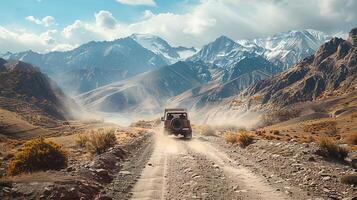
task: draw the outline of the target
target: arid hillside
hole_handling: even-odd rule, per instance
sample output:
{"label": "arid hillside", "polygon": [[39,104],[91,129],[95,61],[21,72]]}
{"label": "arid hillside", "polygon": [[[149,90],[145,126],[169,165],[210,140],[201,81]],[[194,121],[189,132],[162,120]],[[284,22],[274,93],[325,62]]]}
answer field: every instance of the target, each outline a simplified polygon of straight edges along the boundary
{"label": "arid hillside", "polygon": [[343,94],[347,94],[357,89],[357,44],[356,46],[357,29],[352,29],[346,41],[340,38],[334,38],[320,47],[314,55],[303,60],[290,69],[273,77],[259,82],[248,89],[243,95],[251,99],[259,100],[257,103],[265,107],[271,107],[275,106],[282,107],[295,103],[328,98],[332,96],[339,96]]}

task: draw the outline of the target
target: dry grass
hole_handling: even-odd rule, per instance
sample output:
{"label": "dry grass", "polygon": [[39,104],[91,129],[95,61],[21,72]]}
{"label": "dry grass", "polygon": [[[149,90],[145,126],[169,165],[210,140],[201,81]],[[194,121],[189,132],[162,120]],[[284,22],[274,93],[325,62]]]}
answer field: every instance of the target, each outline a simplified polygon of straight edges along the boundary
{"label": "dry grass", "polygon": [[353,185],[357,185],[357,174],[348,174],[350,175],[345,175],[341,178],[341,182],[346,184]]}
{"label": "dry grass", "polygon": [[82,134],[78,134],[75,140],[76,144],[80,147],[83,148],[87,145],[86,144],[89,140],[89,134],[83,133]]}
{"label": "dry grass", "polygon": [[353,133],[348,134],[345,139],[345,142],[351,145],[357,145],[357,132],[353,132]]}
{"label": "dry grass", "polygon": [[303,127],[303,131],[306,132],[314,133],[314,134],[318,132],[323,132],[331,136],[332,136],[336,135],[338,131],[336,126],[337,124],[337,122],[333,121],[317,121],[319,122],[314,122],[309,124],[305,124]]}
{"label": "dry grass", "polygon": [[322,138],[318,138],[317,142],[319,146],[322,156],[335,159],[338,160],[343,160],[347,157],[349,152],[346,148],[339,146],[336,142],[329,138],[325,137],[320,137]]}
{"label": "dry grass", "polygon": [[117,142],[115,134],[116,129],[100,129],[87,131],[84,133],[78,135],[76,139],[76,142],[79,147],[85,147],[87,151],[93,154],[99,154],[103,153],[108,149],[113,146],[117,144]]}
{"label": "dry grass", "polygon": [[239,146],[243,148],[247,146],[252,143],[254,138],[253,137],[251,134],[246,131],[244,131],[237,133],[229,132],[224,135],[226,142],[234,144],[238,144]]}
{"label": "dry grass", "polygon": [[8,167],[8,175],[16,175],[25,172],[30,172],[53,169],[57,170],[67,166],[68,154],[62,147],[55,143],[51,141],[46,141],[42,138],[38,138],[40,139],[35,139],[27,141],[15,154],[13,159],[9,162]]}
{"label": "dry grass", "polygon": [[235,133],[229,132],[225,134],[224,137],[224,138],[226,142],[234,144],[237,143],[237,139],[235,138],[237,138],[237,134]]}

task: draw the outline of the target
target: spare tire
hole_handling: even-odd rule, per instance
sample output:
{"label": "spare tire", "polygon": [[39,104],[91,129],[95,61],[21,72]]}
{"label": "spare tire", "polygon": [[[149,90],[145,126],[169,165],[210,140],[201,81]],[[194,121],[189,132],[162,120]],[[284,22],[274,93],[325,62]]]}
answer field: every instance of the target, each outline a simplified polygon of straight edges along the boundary
{"label": "spare tire", "polygon": [[183,128],[184,124],[182,120],[179,118],[176,118],[172,119],[170,124],[172,129],[175,131],[179,131]]}

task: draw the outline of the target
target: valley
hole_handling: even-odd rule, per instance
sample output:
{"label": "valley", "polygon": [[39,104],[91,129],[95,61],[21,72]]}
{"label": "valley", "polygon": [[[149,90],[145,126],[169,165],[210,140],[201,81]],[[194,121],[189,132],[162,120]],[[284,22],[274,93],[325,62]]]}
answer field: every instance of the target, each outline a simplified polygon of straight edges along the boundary
{"label": "valley", "polygon": [[[149,34],[135,34],[111,41],[93,41],[68,51],[43,53],[28,51],[1,55],[0,70],[0,199],[12,199],[243,199],[335,199],[352,200],[357,197],[356,181],[357,147],[357,29],[353,28],[346,39],[334,37],[311,29],[290,31],[256,39],[235,41],[223,35],[199,49],[191,47],[173,46],[160,37]],[[163,134],[163,124],[160,120],[164,108],[187,108],[193,134],[192,139]]]}

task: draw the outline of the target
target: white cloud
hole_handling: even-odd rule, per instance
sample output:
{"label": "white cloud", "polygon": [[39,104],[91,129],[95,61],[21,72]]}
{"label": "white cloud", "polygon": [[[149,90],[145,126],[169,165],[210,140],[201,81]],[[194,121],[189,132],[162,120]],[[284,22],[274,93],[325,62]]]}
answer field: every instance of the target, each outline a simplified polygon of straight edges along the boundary
{"label": "white cloud", "polygon": [[33,16],[27,16],[25,19],[28,21],[38,24],[41,24],[42,22],[42,21],[38,19]]}
{"label": "white cloud", "polygon": [[49,30],[45,32],[41,34],[40,33],[40,37],[42,40],[43,41],[47,44],[50,45],[55,44],[56,40],[53,37],[53,35],[57,33],[59,31],[55,30]]}
{"label": "white cloud", "polygon": [[[142,17],[139,21],[129,24],[121,23],[108,12],[101,11],[96,14],[96,23],[86,23],[82,26],[81,31],[93,36],[94,39],[114,39],[136,33],[147,33],[156,34],[166,39],[173,45],[180,45],[200,47],[221,35],[226,35],[234,39],[248,39],[265,36],[294,29],[302,29],[311,28],[333,33],[343,30],[346,31],[354,26],[357,19],[355,12],[357,9],[357,1],[349,0],[303,0],[299,1],[285,0],[268,0],[264,1],[254,0],[247,1],[243,0],[202,0],[199,4],[192,6],[187,12],[182,14],[166,13],[153,14],[150,10],[145,10]],[[98,16],[100,12],[110,23],[98,23]],[[109,32],[100,27],[110,28]],[[111,25],[106,27],[104,24]]]}
{"label": "white cloud", "polygon": [[117,21],[109,11],[102,10],[95,14],[96,24],[97,26],[108,29],[112,29],[116,28],[117,24]]}
{"label": "white cloud", "polygon": [[44,25],[42,26],[48,27],[55,24],[55,18],[51,16],[46,16],[41,19],[37,18],[33,16],[27,16],[25,19],[28,21],[32,22],[39,25]]}
{"label": "white cloud", "polygon": [[23,51],[32,50],[38,52],[48,52],[57,50],[58,51],[63,51],[72,49],[78,46],[78,44],[73,44],[59,43],[57,39],[58,37],[58,31],[54,29],[46,31],[42,33],[37,34],[24,30],[10,30],[4,27],[0,26],[0,54],[8,51],[13,52],[19,52]]}
{"label": "white cloud", "polygon": [[[198,4],[192,5],[187,9],[187,12],[179,14],[169,13],[154,13],[149,10],[144,11],[138,21],[131,23],[125,23],[114,17],[111,12],[105,10],[101,10],[95,13],[93,18],[85,21],[81,20],[76,20],[61,31],[36,34],[26,31],[18,31],[6,29],[1,29],[0,34],[0,51],[6,48],[11,49],[19,49],[26,50],[31,47],[33,50],[42,51],[50,50],[54,48],[63,49],[74,47],[93,40],[111,40],[127,36],[133,33],[147,33],[159,35],[168,41],[172,45],[194,46],[199,48],[203,45],[214,40],[217,36],[226,35],[235,40],[242,39],[250,39],[274,34],[280,32],[295,29],[303,29],[310,28],[324,31],[331,34],[339,32],[348,32],[351,28],[356,27],[357,15],[355,11],[357,8],[357,1],[353,0],[302,0],[298,1],[288,0],[267,0],[263,1],[255,0],[201,0]],[[43,19],[38,19],[30,15],[26,19],[35,23],[43,24]],[[10,40],[15,40],[16,45],[10,44]],[[9,41],[3,39],[6,36]],[[34,44],[39,43],[38,47]]]}
{"label": "white cloud", "polygon": [[67,51],[75,48],[79,46],[78,45],[64,44],[59,44],[55,46],[50,50],[53,51]]}
{"label": "white cloud", "polygon": [[39,35],[21,30],[16,31],[12,31],[0,26],[0,52],[4,52],[9,51],[14,52],[28,50],[32,49],[33,50],[38,51],[42,51],[41,52],[50,50],[49,48],[48,50],[48,45],[52,39],[51,34],[52,33],[46,32]]}
{"label": "white cloud", "polygon": [[141,14],[143,14],[143,18],[146,19],[154,16],[153,12],[150,10],[146,10]]}
{"label": "white cloud", "polygon": [[124,4],[135,6],[141,5],[152,6],[156,6],[156,4],[154,0],[115,0],[118,2]]}
{"label": "white cloud", "polygon": [[54,17],[50,16],[47,16],[42,19],[42,24],[46,27],[48,27],[54,24],[55,24],[55,20]]}

